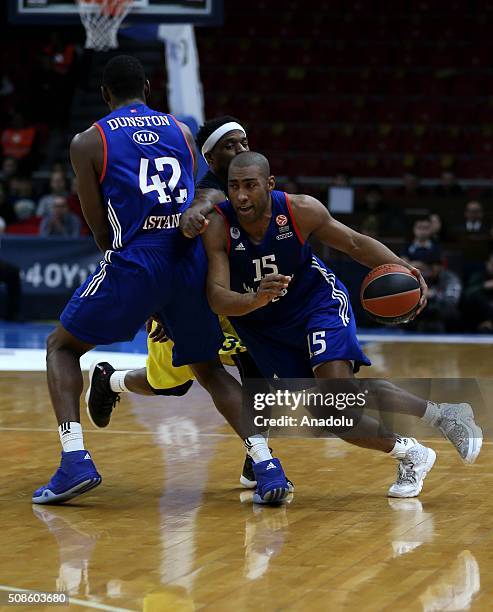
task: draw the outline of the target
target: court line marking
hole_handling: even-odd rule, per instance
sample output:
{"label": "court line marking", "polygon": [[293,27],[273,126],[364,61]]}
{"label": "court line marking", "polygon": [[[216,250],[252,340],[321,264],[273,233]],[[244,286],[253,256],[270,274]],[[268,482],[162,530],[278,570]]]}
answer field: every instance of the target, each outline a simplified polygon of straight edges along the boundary
{"label": "court line marking", "polygon": [[[71,597],[68,593],[69,603],[71,605],[83,606],[95,609],[105,610],[111,612],[137,612],[136,610],[132,609],[118,607],[91,601],[92,600],[83,600]],[[4,585],[0,585],[0,590],[3,591],[21,593],[39,593],[44,591],[25,589]]]}
{"label": "court line marking", "polygon": [[[116,434],[139,435],[153,436],[157,432],[149,431],[125,430],[118,430],[86,429],[86,434],[88,430],[92,433],[107,434]],[[0,426],[0,431],[39,432],[56,432],[56,429],[52,428],[38,428],[16,427],[6,427]],[[222,433],[211,433],[199,432],[199,435],[205,437],[237,437],[236,434]],[[184,436],[188,435],[195,436],[195,433],[186,434],[185,432]]]}
{"label": "court line marking", "polygon": [[466,335],[448,335],[432,334],[428,335],[422,334],[411,335],[403,334],[389,334],[367,333],[357,333],[358,339],[364,342],[399,343],[431,343],[454,344],[493,345],[493,335],[486,336]]}
{"label": "court line marking", "polygon": [[[149,431],[117,430],[108,430],[94,429],[88,430],[86,427],[85,432],[86,434],[89,430],[91,433],[110,434],[117,434],[136,435],[153,436],[157,432]],[[34,428],[12,427],[4,427],[0,426],[0,433],[3,431],[34,432],[45,432],[54,433],[57,431],[53,428]],[[212,433],[199,432],[191,434],[183,434],[183,436],[189,435],[194,436],[198,434],[201,437],[222,437],[237,438],[238,436],[232,433]],[[336,437],[319,438],[315,438],[299,436],[279,436],[279,439],[297,439],[295,440],[305,439],[342,440]],[[448,441],[444,439],[438,438],[420,438],[421,442],[438,444],[436,443],[445,443]],[[483,445],[493,444],[493,440],[489,441],[483,439]]]}

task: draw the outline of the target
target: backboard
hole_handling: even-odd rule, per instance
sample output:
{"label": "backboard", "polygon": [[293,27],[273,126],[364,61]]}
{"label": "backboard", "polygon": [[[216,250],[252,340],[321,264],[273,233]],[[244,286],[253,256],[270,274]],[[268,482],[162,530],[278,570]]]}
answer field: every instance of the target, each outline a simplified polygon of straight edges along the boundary
{"label": "backboard", "polygon": [[[223,16],[223,0],[133,0],[133,8],[125,23],[147,22],[158,23],[186,23],[208,25],[221,24]],[[76,0],[8,0],[9,6],[9,19],[12,23],[23,24],[73,24],[80,23]]]}

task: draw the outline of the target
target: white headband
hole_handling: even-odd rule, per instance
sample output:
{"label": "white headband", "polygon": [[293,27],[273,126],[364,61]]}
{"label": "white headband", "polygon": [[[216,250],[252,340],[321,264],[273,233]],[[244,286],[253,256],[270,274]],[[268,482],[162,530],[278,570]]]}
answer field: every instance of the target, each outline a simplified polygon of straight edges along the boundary
{"label": "white headband", "polygon": [[246,131],[239,123],[235,122],[230,122],[222,125],[215,130],[207,139],[202,147],[201,152],[205,158],[205,154],[212,150],[217,143],[223,136],[229,132],[237,130],[242,132],[246,137]]}

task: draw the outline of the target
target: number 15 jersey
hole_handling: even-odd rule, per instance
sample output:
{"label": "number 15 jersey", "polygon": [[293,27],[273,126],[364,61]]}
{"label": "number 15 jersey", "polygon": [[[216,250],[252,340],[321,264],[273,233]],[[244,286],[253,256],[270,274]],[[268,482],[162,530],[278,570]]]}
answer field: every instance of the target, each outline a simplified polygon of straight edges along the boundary
{"label": "number 15 jersey", "polygon": [[228,317],[265,378],[308,378],[312,376],[313,369],[326,362],[338,360],[352,361],[356,371],[361,364],[370,365],[369,361],[362,351],[357,339],[355,322],[346,288],[326,265],[312,253],[311,247],[304,239],[296,223],[287,194],[274,189],[271,193],[272,209],[271,219],[262,241],[258,244],[252,242],[249,235],[242,227],[231,203],[227,201],[216,206],[216,210],[224,217],[227,235],[227,247],[230,269],[230,285],[232,290],[241,293],[257,291],[262,278],[269,274],[278,273],[293,277],[284,294],[270,303],[243,316]]}
{"label": "number 15 jersey", "polygon": [[112,249],[118,250],[130,245],[164,245],[175,242],[172,238],[178,233],[180,216],[193,200],[194,194],[193,157],[183,132],[173,116],[155,111],[141,103],[119,108],[94,124],[102,138],[104,150],[104,162],[100,180],[103,197],[112,233]]}

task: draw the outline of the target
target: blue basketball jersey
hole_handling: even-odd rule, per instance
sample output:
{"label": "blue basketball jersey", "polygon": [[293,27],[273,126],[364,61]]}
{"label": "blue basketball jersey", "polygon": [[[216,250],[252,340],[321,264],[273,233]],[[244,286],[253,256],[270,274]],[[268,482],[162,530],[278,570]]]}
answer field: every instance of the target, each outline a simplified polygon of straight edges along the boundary
{"label": "blue basketball jersey", "polygon": [[304,241],[293,216],[287,194],[279,191],[272,191],[272,216],[265,235],[260,244],[254,244],[241,226],[231,203],[226,201],[218,205],[215,209],[224,216],[227,227],[231,290],[239,292],[256,292],[262,278],[268,274],[279,273],[291,277],[291,281],[284,295],[265,306],[241,317],[238,321],[243,325],[268,323],[274,321],[281,323],[289,320],[304,319],[310,307],[310,297],[315,294],[321,283],[329,283],[334,299],[340,299],[340,314],[343,321],[347,319],[347,298],[336,284],[335,276],[313,253],[310,244]]}
{"label": "blue basketball jersey", "polygon": [[142,103],[119,108],[94,124],[103,139],[104,151],[104,166],[100,179],[103,196],[112,232],[112,249],[118,250],[131,244],[154,245],[167,244],[179,231],[179,221],[181,214],[194,198],[193,156],[184,135],[174,117],[153,110]]}
{"label": "blue basketball jersey", "polygon": [[228,251],[230,270],[230,285],[232,290],[241,293],[257,291],[261,279],[268,274],[277,273],[292,277],[289,285],[282,296],[244,316],[229,318],[263,375],[268,378],[307,378],[313,375],[312,370],[325,362],[338,360],[351,361],[356,372],[361,364],[370,365],[358,342],[355,322],[346,288],[326,265],[312,253],[310,245],[304,241],[295,220],[287,194],[279,191],[272,191],[272,214],[266,233],[259,244],[254,244],[239,222],[231,202],[225,200],[215,208],[224,217],[228,239]]}

